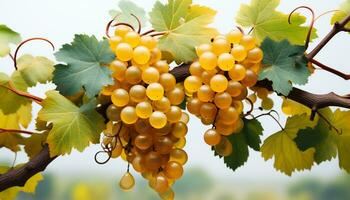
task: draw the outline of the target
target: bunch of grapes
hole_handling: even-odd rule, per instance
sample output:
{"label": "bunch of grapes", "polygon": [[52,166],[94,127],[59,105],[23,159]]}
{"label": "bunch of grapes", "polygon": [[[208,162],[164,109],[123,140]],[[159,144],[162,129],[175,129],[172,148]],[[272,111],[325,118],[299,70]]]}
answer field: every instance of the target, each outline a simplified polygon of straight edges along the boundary
{"label": "bunch of grapes", "polygon": [[106,115],[109,121],[105,130],[102,145],[104,149],[110,150],[110,157],[115,158],[120,157],[129,163],[127,172],[121,179],[119,184],[122,189],[129,190],[133,187],[135,182],[133,177],[128,170],[131,164],[135,171],[141,173],[143,177],[149,181],[149,185],[165,199],[172,199],[174,195],[170,186],[183,175],[183,166],[187,161],[187,155],[183,148],[186,142],[185,137],[188,131],[187,126],[189,116],[180,109],[179,105],[184,101],[185,95],[183,86],[177,85],[175,77],[169,73],[169,66],[166,61],[161,60],[162,56],[161,52],[157,47],[157,39],[148,35],[141,35],[130,28],[126,26],[118,26],[115,31],[115,35],[109,39],[111,49],[116,53],[116,60],[111,63],[109,67],[112,70],[115,84],[106,87],[101,91],[101,95],[109,97],[111,102],[106,111]]}
{"label": "bunch of grapes", "polygon": [[[203,124],[208,125],[213,125],[213,127],[204,133],[204,140],[208,145],[213,146],[218,154],[222,156],[229,156],[232,152],[232,145],[226,136],[239,132],[244,126],[243,120],[240,117],[243,111],[243,105],[242,101],[247,98],[248,92],[248,88],[252,87],[256,84],[258,77],[257,75],[260,69],[261,62],[263,58],[263,52],[258,46],[257,48],[255,39],[249,35],[244,35],[240,30],[235,30],[225,35],[220,35],[213,39],[210,44],[202,44],[195,49],[198,56],[198,60],[190,65],[189,69],[191,76],[187,77],[184,83],[186,93],[189,97],[187,104],[188,111],[200,118]],[[266,96],[260,92],[261,95]]]}

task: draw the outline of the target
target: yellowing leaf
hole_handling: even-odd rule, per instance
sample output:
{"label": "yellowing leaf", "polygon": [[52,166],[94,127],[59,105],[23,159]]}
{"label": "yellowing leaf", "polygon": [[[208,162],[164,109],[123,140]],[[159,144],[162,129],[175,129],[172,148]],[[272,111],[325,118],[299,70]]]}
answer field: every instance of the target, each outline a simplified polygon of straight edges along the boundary
{"label": "yellowing leaf", "polygon": [[29,158],[33,158],[36,155],[42,150],[44,142],[45,144],[47,137],[47,132],[43,132],[45,133],[38,134],[34,134],[27,138],[23,139],[24,148]]}
{"label": "yellowing leaf", "polygon": [[3,57],[9,54],[10,52],[9,44],[16,44],[20,42],[21,40],[21,39],[20,35],[16,32],[12,30],[8,27],[5,25],[1,25],[0,23],[0,57]]}
{"label": "yellowing leaf", "polygon": [[78,107],[56,91],[48,91],[46,94],[47,98],[42,103],[43,107],[38,116],[40,120],[46,121],[53,124],[53,126],[48,136],[47,141],[49,145],[51,156],[69,154],[73,147],[79,151],[83,151],[90,143],[99,143],[100,134],[104,128],[104,120],[95,110],[96,105],[95,101],[91,101],[87,104]]}
{"label": "yellowing leaf", "polygon": [[[281,1],[277,0],[251,0],[250,5],[245,4],[241,5],[239,12],[237,15],[236,19],[239,24],[244,27],[250,27],[254,28],[253,33],[254,37],[258,40],[259,43],[263,41],[267,36],[274,40],[278,41],[286,39],[290,41],[293,44],[297,44],[301,45],[304,44],[309,28],[305,26],[301,26],[306,20],[306,18],[297,14],[293,14],[291,20],[292,24],[288,24],[288,15],[275,10]],[[314,31],[312,35],[312,39],[316,37],[316,32]]]}
{"label": "yellowing leaf", "polygon": [[290,176],[294,171],[299,170],[311,169],[314,161],[313,157],[315,152],[315,148],[310,148],[304,151],[299,150],[296,144],[293,139],[295,138],[299,130],[307,127],[311,127],[315,126],[316,122],[304,119],[308,117],[304,114],[305,115],[300,115],[291,117],[287,119],[286,125],[284,129],[272,135],[265,140],[263,145],[261,148],[262,155],[266,161],[267,160],[274,158],[274,167],[278,170]]}
{"label": "yellowing leaf", "polygon": [[17,66],[20,73],[23,78],[29,87],[35,86],[38,83],[45,83],[51,80],[52,80],[52,74],[54,70],[54,63],[50,60],[44,57],[34,57],[30,55],[24,55],[18,59]]}
{"label": "yellowing leaf", "polygon": [[[340,11],[335,12],[331,20],[331,24],[334,24],[335,22],[339,22],[345,18],[346,16],[350,14],[350,0],[346,0],[340,5],[339,10]],[[348,28],[350,28],[350,22],[345,26]]]}
{"label": "yellowing leaf", "polygon": [[208,27],[209,24],[213,22],[216,11],[213,10],[207,7],[196,5],[192,5],[192,0],[170,0],[165,5],[158,1],[150,14],[150,20],[154,29],[159,32],[163,31],[167,33],[159,39],[159,48],[163,51],[169,51],[177,62],[186,62],[191,61],[196,58],[195,47],[203,43],[208,43],[212,37],[216,35],[217,31],[213,28]]}
{"label": "yellowing leaf", "polygon": [[301,104],[290,99],[286,98],[283,97],[282,109],[283,113],[290,116],[293,115],[298,115],[306,113],[308,115],[312,114],[311,113],[311,109]]}

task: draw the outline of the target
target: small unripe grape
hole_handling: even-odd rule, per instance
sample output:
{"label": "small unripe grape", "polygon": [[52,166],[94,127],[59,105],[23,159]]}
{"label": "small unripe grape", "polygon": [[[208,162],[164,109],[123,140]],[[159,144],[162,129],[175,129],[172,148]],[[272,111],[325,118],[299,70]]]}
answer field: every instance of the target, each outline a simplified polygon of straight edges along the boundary
{"label": "small unripe grape", "polygon": [[243,65],[238,64],[234,66],[229,72],[229,76],[231,79],[232,80],[236,81],[240,81],[244,79],[246,75],[246,70]]}
{"label": "small unripe grape", "polygon": [[193,93],[193,92],[197,92],[199,88],[200,88],[202,84],[202,79],[197,76],[192,76],[194,75],[187,77],[184,82],[184,86],[186,90]]}
{"label": "small unripe grape", "polygon": [[202,101],[197,98],[192,98],[188,100],[187,103],[187,107],[188,111],[192,114],[197,115],[200,113],[200,109],[202,105]]}
{"label": "small unripe grape", "polygon": [[158,152],[152,151],[150,151],[150,152],[146,154],[144,161],[145,167],[150,171],[158,170],[161,165],[161,156]]}
{"label": "small unripe grape", "polygon": [[149,118],[153,111],[152,105],[149,102],[145,101],[143,102],[141,102],[137,104],[135,110],[136,108],[136,112],[137,116],[143,119],[145,119]]}
{"label": "small unripe grape", "polygon": [[118,59],[122,61],[128,61],[132,59],[133,54],[133,50],[131,46],[129,44],[125,43],[121,43],[117,45],[116,50],[115,52]]}
{"label": "small unripe grape", "polygon": [[217,107],[212,103],[204,103],[200,108],[200,115],[204,118],[214,118],[217,112]]}
{"label": "small unripe grape", "polygon": [[169,111],[166,113],[167,119],[170,123],[174,123],[179,121],[181,118],[182,113],[181,108],[180,108],[177,106],[171,106]]}
{"label": "small unripe grape", "polygon": [[172,149],[172,151],[170,153],[170,161],[175,161],[182,165],[183,165],[187,162],[188,158],[187,154],[184,150],[177,148],[176,149]]}
{"label": "small unripe grape", "polygon": [[133,66],[129,66],[131,67],[128,67],[125,73],[125,81],[128,83],[132,84],[136,84],[140,82],[141,80],[142,72],[139,67]]}
{"label": "small unripe grape", "polygon": [[207,130],[204,134],[204,139],[207,144],[211,146],[214,146],[220,143],[221,139],[221,135],[214,129],[211,129]]}
{"label": "small unripe grape", "polygon": [[176,122],[178,123],[174,123],[172,127],[172,135],[176,137],[176,138],[180,138],[185,136],[187,134],[188,130],[187,125],[185,123],[181,122]]}
{"label": "small unripe grape", "polygon": [[124,41],[129,44],[134,48],[140,43],[140,35],[137,33],[133,31],[129,31],[131,32],[126,33],[124,37]]}
{"label": "small unripe grape", "polygon": [[225,109],[229,108],[232,102],[232,98],[230,94],[226,92],[222,92],[224,93],[217,93],[214,98],[214,102],[217,107],[221,109]]}
{"label": "small unripe grape", "polygon": [[245,78],[240,82],[247,87],[251,87],[255,85],[258,79],[258,77],[256,73],[249,69],[247,71],[246,69],[246,74]]}
{"label": "small unripe grape", "polygon": [[153,145],[153,138],[151,134],[143,133],[140,134],[135,137],[134,143],[136,147],[142,150],[145,150],[149,148]]}
{"label": "small unripe grape", "polygon": [[236,45],[232,48],[231,53],[232,57],[233,56],[236,61],[240,62],[245,60],[247,56],[247,51],[244,46],[240,45]]}
{"label": "small unripe grape", "polygon": [[199,62],[202,68],[206,70],[212,70],[216,68],[217,64],[217,57],[214,53],[210,52],[206,52],[202,54],[199,58]]}
{"label": "small unripe grape", "polygon": [[174,75],[173,75],[169,73],[164,73],[160,75],[159,82],[163,87],[165,91],[169,91],[175,88],[176,83],[176,79],[175,79]]}
{"label": "small unripe grape", "polygon": [[165,114],[159,111],[154,111],[151,115],[149,119],[149,121],[152,127],[157,128],[155,129],[160,129],[164,127],[167,123],[167,118]]}
{"label": "small unripe grape", "polygon": [[262,61],[263,57],[263,53],[261,49],[257,47],[253,49],[248,52],[247,59],[248,60],[253,63],[258,63]]}
{"label": "small unripe grape", "polygon": [[222,137],[222,138],[219,144],[214,146],[216,153],[217,153],[221,156],[225,157],[230,155],[232,152],[233,151],[231,142],[225,137]]}
{"label": "small unripe grape", "polygon": [[256,94],[253,93],[247,96],[247,98],[253,102],[251,103],[255,103],[257,99],[257,98]]}
{"label": "small unripe grape", "polygon": [[173,88],[175,89],[169,91],[168,93],[167,91],[167,96],[170,101],[172,105],[180,105],[184,100],[185,96],[185,92],[183,91],[184,90],[178,87]]}
{"label": "small unripe grape", "polygon": [[230,94],[232,97],[236,97],[240,95],[243,89],[243,85],[239,82],[231,80],[228,83],[228,88],[227,86],[226,92]]}
{"label": "small unripe grape", "polygon": [[156,151],[160,153],[161,154],[169,154],[171,151],[173,146],[173,142],[170,138],[165,136],[160,136],[162,137],[158,137],[155,142],[154,146]]}
{"label": "small unripe grape", "polygon": [[146,83],[148,84],[158,82],[160,76],[159,72],[156,68],[152,67],[149,67],[143,71],[142,74],[142,80]]}
{"label": "small unripe grape", "polygon": [[131,174],[131,173],[128,172],[124,174],[119,183],[120,188],[124,190],[130,190],[134,187],[135,183],[135,179],[134,178]]}
{"label": "small unripe grape", "polygon": [[125,76],[125,74],[127,67],[127,63],[117,60],[113,61],[110,65],[110,68],[113,72],[113,77],[118,80],[123,80]]}
{"label": "small unripe grape", "polygon": [[124,37],[130,30],[131,32],[131,28],[127,26],[121,25],[122,26],[118,26],[115,30],[115,36],[117,36]]}
{"label": "small unripe grape", "polygon": [[241,40],[240,44],[244,46],[247,50],[250,50],[254,48],[256,44],[254,43],[256,42],[253,36],[249,35],[244,35]]}
{"label": "small unripe grape", "polygon": [[112,103],[117,106],[120,107],[122,107],[128,104],[129,102],[129,95],[127,91],[123,89],[118,89],[114,90],[111,96]]}
{"label": "small unripe grape", "polygon": [[215,93],[210,87],[211,86],[206,85],[202,85],[199,89],[197,93],[197,96],[200,101],[205,102],[209,102],[213,100]]}
{"label": "small unripe grape", "polygon": [[236,122],[239,117],[237,110],[233,107],[229,107],[228,109],[220,109],[218,115],[218,119],[220,119],[220,123],[221,122],[225,124],[232,124]]}
{"label": "small unripe grape", "polygon": [[222,53],[227,53],[229,52],[231,48],[231,44],[227,41],[225,37],[222,38],[216,39],[215,39],[212,44],[212,51],[217,55],[224,54]]}
{"label": "small unripe grape", "polygon": [[228,71],[234,67],[235,63],[234,57],[230,54],[228,53],[225,53],[221,54],[218,58],[218,65],[220,69],[224,71]]}
{"label": "small unripe grape", "polygon": [[200,77],[201,76],[203,71],[202,67],[201,67],[199,62],[197,61],[196,61],[192,63],[189,68],[190,74],[196,76]]}
{"label": "small unripe grape", "polygon": [[196,52],[198,57],[202,55],[204,52],[208,52],[212,51],[212,45],[210,44],[202,44],[196,47]]}
{"label": "small unripe grape", "polygon": [[164,89],[161,84],[157,83],[152,83],[148,85],[146,91],[146,95],[147,93],[148,98],[154,101],[159,100],[163,97],[164,93]]}
{"label": "small unripe grape", "polygon": [[115,51],[118,44],[122,42],[123,38],[122,40],[122,37],[118,36],[111,36],[113,37],[109,38],[109,42],[110,48],[114,51]]}
{"label": "small unripe grape", "polygon": [[234,44],[238,44],[243,36],[243,33],[239,30],[232,30],[234,31],[230,31],[226,36],[226,38],[229,42],[230,43]]}
{"label": "small unripe grape", "polygon": [[168,112],[169,108],[170,110],[171,104],[168,98],[163,96],[161,99],[153,102],[153,107],[154,105],[155,110],[163,112]]}
{"label": "small unripe grape", "polygon": [[272,109],[274,104],[272,99],[268,97],[267,97],[263,99],[262,98],[261,107],[266,110],[270,110]]}
{"label": "small unripe grape", "polygon": [[164,169],[164,173],[168,178],[173,179],[179,179],[183,174],[183,169],[182,165],[175,161],[171,161],[167,163]]}
{"label": "small unripe grape", "polygon": [[213,76],[210,81],[210,87],[213,91],[218,92],[222,92],[226,90],[228,85],[228,81],[226,77],[225,76],[220,74],[217,74]]}
{"label": "small unripe grape", "polygon": [[120,115],[122,108],[120,107],[118,107],[113,104],[112,104],[110,105],[109,105],[106,111],[107,118],[111,121],[115,121],[116,122],[121,120]]}
{"label": "small unripe grape", "polygon": [[131,87],[129,91],[129,95],[131,100],[135,102],[141,102],[146,100],[146,88],[144,86],[140,85],[135,85]]}
{"label": "small unripe grape", "polygon": [[145,35],[146,36],[142,36],[140,40],[140,45],[145,46],[149,49],[152,49],[156,47],[157,43],[156,39],[155,38],[151,36]]}
{"label": "small unripe grape", "polygon": [[260,99],[264,99],[268,97],[269,92],[266,88],[258,87],[256,91],[257,95]]}
{"label": "small unripe grape", "polygon": [[150,59],[151,54],[149,49],[147,47],[143,46],[139,46],[135,48],[133,52],[133,60],[137,63],[141,65],[147,64]]}
{"label": "small unripe grape", "polygon": [[124,107],[121,112],[121,120],[126,124],[133,124],[137,121],[138,117],[136,113],[136,112],[135,108],[131,106],[126,106],[128,107]]}
{"label": "small unripe grape", "polygon": [[164,60],[159,60],[161,61],[157,61],[154,65],[155,68],[161,73],[165,73],[169,72],[169,67],[168,63]]}

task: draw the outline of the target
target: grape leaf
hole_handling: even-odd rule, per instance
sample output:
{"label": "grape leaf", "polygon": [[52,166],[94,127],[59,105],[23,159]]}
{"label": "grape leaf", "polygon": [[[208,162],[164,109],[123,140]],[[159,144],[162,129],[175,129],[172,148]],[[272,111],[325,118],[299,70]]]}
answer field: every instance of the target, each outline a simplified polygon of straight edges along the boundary
{"label": "grape leaf", "polygon": [[111,76],[112,72],[105,66],[114,60],[115,56],[110,48],[107,40],[98,41],[95,36],[79,35],[75,35],[74,41],[70,44],[65,44],[55,55],[57,60],[63,62],[67,63],[67,65],[62,65],[60,64],[55,66],[53,81],[57,86],[57,90],[62,94],[66,96],[71,96],[77,93],[84,88],[88,97],[93,97],[99,93],[103,86],[108,85],[113,85],[113,80]]}
{"label": "grape leaf", "polygon": [[294,171],[298,170],[311,169],[314,161],[313,157],[315,152],[315,148],[309,148],[304,151],[301,151],[293,140],[297,135],[300,129],[304,129],[307,127],[314,127],[317,123],[314,121],[306,120],[308,115],[304,114],[302,115],[298,115],[288,118],[284,129],[268,137],[264,142],[261,148],[262,155],[265,160],[268,160],[274,158],[274,167],[279,171],[291,176]]}
{"label": "grape leaf", "polygon": [[[338,10],[340,11],[336,11],[333,16],[331,20],[331,23],[332,25],[336,23],[334,22],[339,22],[345,18],[346,16],[350,14],[350,0],[345,0],[340,6]],[[346,28],[350,28],[350,21],[348,24],[347,22]]]}
{"label": "grape leaf", "polygon": [[[28,179],[24,186],[22,187],[17,186],[9,188],[1,192],[0,193],[0,199],[3,200],[14,200],[18,194],[19,192],[34,193],[38,184],[42,179],[43,181],[43,177],[41,173],[38,173]],[[11,169],[10,167],[4,166],[0,166],[0,174],[1,174],[5,173]],[[14,168],[20,167],[22,165],[18,165]]]}
{"label": "grape leaf", "polygon": [[48,135],[47,132],[43,132],[45,133],[38,134],[34,134],[27,138],[23,139],[24,149],[27,154],[29,158],[33,158],[36,155],[43,149],[43,145],[46,141]]}
{"label": "grape leaf", "polygon": [[16,32],[12,30],[8,27],[5,25],[0,24],[0,57],[2,57],[7,56],[10,52],[10,48],[9,46],[12,42],[12,44],[16,44],[20,42],[21,40],[21,36]]}
{"label": "grape leaf", "polygon": [[94,99],[87,104],[78,107],[56,91],[48,91],[46,94],[47,98],[42,103],[43,108],[38,115],[39,119],[54,124],[48,135],[47,142],[48,142],[51,156],[69,154],[73,147],[79,151],[83,151],[90,143],[99,143],[100,134],[104,128],[104,119],[95,110],[96,105]]}
{"label": "grape leaf", "polygon": [[350,160],[348,154],[350,151],[350,126],[349,122],[350,118],[350,111],[342,111],[338,109],[333,113],[328,107],[319,111],[329,122],[341,132],[341,134],[330,128],[329,124],[322,118],[320,118],[317,125],[314,129],[310,129],[310,128],[300,131],[298,135],[295,139],[295,141],[300,149],[302,150],[313,146],[316,150],[315,157],[315,161],[318,163],[335,158],[338,152],[339,162],[339,166],[344,169],[348,172],[350,172]]}
{"label": "grape leaf", "polygon": [[263,66],[262,70],[259,75],[259,80],[267,79],[273,82],[272,86],[275,91],[286,96],[287,96],[292,89],[292,85],[293,83],[301,85],[308,83],[308,78],[311,74],[307,67],[307,63],[306,59],[304,55],[305,50],[304,46],[300,46],[292,45],[286,40],[276,42],[269,38],[266,38],[262,44],[260,48],[264,51]]}
{"label": "grape leaf", "polygon": [[[268,37],[276,41],[284,40],[286,39],[293,44],[297,44],[300,45],[304,44],[307,34],[309,30],[309,27],[303,26],[301,25],[305,23],[306,18],[298,14],[293,14],[291,20],[291,24],[288,23],[288,15],[275,10],[281,1],[277,0],[252,0],[250,5],[242,4],[236,18],[237,23],[244,27],[252,27],[253,29],[252,35],[257,39],[259,43],[263,41],[266,37]],[[311,39],[317,38],[316,31],[313,32]]]}
{"label": "grape leaf", "polygon": [[38,83],[45,83],[51,80],[52,80],[52,74],[54,70],[54,63],[50,60],[44,57],[34,57],[30,55],[27,54],[20,57],[17,62],[17,66],[20,73],[22,77],[26,83],[29,87],[35,86]]}
{"label": "grape leaf", "polygon": [[116,10],[110,10],[109,13],[110,14],[112,18],[116,17],[116,21],[122,22],[130,24],[134,27],[138,27],[138,23],[136,19],[130,16],[133,14],[139,19],[141,23],[141,27],[145,27],[147,23],[147,18],[145,10],[141,7],[140,7],[133,2],[129,0],[120,0],[118,3],[118,9]]}
{"label": "grape leaf", "polygon": [[290,116],[295,115],[300,115],[306,113],[308,116],[311,115],[311,109],[304,105],[290,99],[283,97],[282,96],[283,101],[282,105],[282,109],[283,113]]}
{"label": "grape leaf", "polygon": [[[21,129],[21,126],[25,128],[27,128],[31,120],[31,112],[32,108],[31,104],[26,104],[28,105],[22,105],[18,110],[16,113],[14,113],[6,115],[2,112],[0,110],[0,128],[7,129]],[[20,150],[19,145],[21,143],[23,138],[20,134],[11,132],[3,132],[1,133],[0,134],[0,148],[5,147],[9,149],[14,152],[16,152]]]}
{"label": "grape leaf", "polygon": [[185,62],[192,61],[196,58],[195,47],[200,44],[210,42],[210,39],[218,33],[214,28],[207,27],[213,21],[216,11],[204,6],[192,5],[192,0],[170,0],[165,5],[158,1],[155,5],[150,14],[150,20],[154,29],[160,32],[167,32],[159,40],[159,48],[164,51],[168,51],[173,55],[176,62]]}

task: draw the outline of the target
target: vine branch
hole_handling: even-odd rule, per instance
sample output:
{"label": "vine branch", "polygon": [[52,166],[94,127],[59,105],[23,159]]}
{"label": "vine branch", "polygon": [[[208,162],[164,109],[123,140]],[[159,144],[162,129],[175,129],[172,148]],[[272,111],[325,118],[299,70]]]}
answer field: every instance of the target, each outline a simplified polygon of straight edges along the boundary
{"label": "vine branch", "polygon": [[0,128],[0,134],[3,133],[7,133],[5,132],[12,133],[21,133],[30,135],[35,134],[36,134],[35,132],[24,130],[12,129],[8,129]]}

